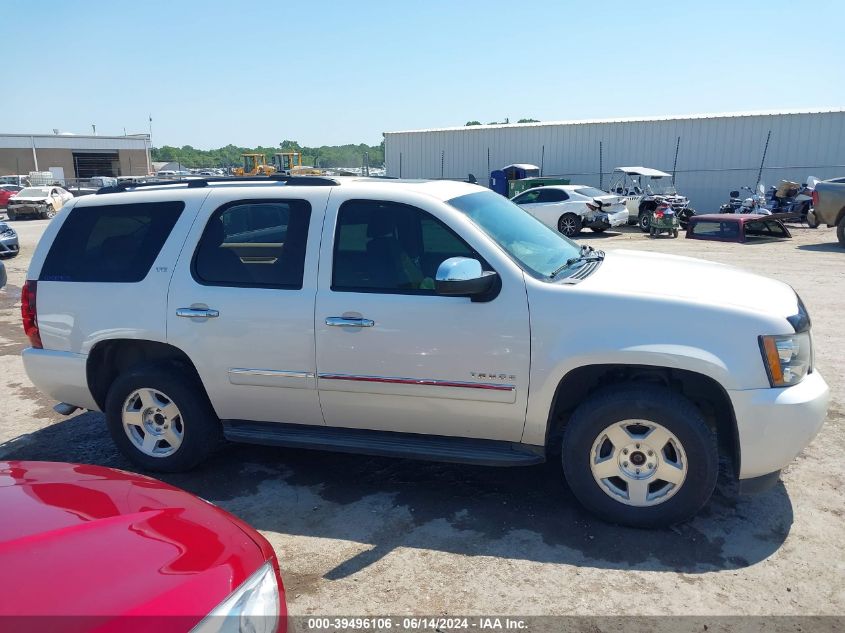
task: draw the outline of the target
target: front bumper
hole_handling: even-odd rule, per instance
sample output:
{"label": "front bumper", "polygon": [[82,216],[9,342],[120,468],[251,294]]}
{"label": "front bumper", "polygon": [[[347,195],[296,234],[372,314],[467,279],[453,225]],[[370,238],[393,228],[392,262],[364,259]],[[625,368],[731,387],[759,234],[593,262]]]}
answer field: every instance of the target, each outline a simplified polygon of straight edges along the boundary
{"label": "front bumper", "polygon": [[756,478],[776,472],[790,463],[810,442],[820,429],[826,417],[829,400],[829,388],[819,372],[815,370],[800,383],[791,387],[729,391],[737,423],[740,460],[739,480]]}
{"label": "front bumper", "polygon": [[48,207],[46,204],[35,203],[33,204],[19,205],[7,207],[7,216],[10,211],[17,216],[32,215],[39,215],[43,212],[47,211]]}
{"label": "front bumper", "polygon": [[12,257],[18,254],[19,248],[18,236],[14,235],[13,237],[6,237],[0,236],[0,258],[7,257]]}
{"label": "front bumper", "polygon": [[25,370],[32,383],[43,393],[56,400],[91,410],[100,410],[89,389],[87,381],[87,355],[51,350],[27,348],[21,353]]}

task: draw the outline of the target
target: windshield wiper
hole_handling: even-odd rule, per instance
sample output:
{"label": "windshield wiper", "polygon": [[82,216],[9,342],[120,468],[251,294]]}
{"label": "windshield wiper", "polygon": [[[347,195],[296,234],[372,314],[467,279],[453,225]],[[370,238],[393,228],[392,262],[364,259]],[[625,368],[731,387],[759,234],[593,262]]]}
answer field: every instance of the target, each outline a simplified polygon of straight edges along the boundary
{"label": "windshield wiper", "polygon": [[605,254],[602,250],[597,250],[588,245],[584,244],[580,249],[579,256],[568,259],[566,262],[550,274],[549,278],[554,279],[557,275],[576,263],[580,262],[595,261],[600,261],[604,259]]}

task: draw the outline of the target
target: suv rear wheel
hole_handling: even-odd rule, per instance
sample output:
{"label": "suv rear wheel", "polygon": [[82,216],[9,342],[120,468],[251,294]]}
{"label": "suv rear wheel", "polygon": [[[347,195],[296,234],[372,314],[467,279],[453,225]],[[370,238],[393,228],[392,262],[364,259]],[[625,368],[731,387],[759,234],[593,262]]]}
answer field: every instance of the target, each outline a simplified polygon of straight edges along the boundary
{"label": "suv rear wheel", "polygon": [[663,386],[649,384],[620,387],[597,393],[577,408],[565,429],[562,454],[564,473],[573,493],[586,508],[607,521],[637,527],[666,526],[689,519],[708,501],[714,489],[718,472],[718,453],[715,435],[704,421],[698,409],[685,397]]}
{"label": "suv rear wheel", "polygon": [[175,472],[189,470],[208,456],[218,443],[220,436],[220,424],[201,386],[193,378],[168,365],[145,365],[130,370],[117,378],[109,389],[105,409],[107,424],[113,440],[122,453],[135,464],[147,470],[165,472]]}
{"label": "suv rear wheel", "polygon": [[840,221],[837,226],[837,238],[841,246],[845,247],[845,216]]}

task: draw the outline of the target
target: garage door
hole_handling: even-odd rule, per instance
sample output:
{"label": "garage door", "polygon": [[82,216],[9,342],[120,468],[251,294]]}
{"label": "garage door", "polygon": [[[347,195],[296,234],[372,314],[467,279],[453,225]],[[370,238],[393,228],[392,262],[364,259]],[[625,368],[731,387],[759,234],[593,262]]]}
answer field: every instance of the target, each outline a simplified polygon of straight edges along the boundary
{"label": "garage door", "polygon": [[106,176],[115,177],[120,176],[119,157],[117,152],[88,153],[74,152],[73,155],[74,166],[77,178],[84,179],[99,176]]}

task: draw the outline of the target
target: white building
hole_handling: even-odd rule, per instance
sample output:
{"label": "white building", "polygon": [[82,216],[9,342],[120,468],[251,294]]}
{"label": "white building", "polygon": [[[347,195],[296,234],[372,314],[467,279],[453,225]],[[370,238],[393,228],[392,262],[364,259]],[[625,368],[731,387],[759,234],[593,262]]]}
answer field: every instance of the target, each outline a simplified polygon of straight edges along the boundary
{"label": "white building", "polygon": [[15,174],[25,175],[32,171],[50,171],[59,183],[74,179],[84,179],[96,176],[117,176],[144,175],[150,172],[150,140],[148,134],[140,134],[119,136],[59,134],[10,134],[0,133],[0,175]]}
{"label": "white building", "polygon": [[763,156],[762,183],[775,186],[782,178],[804,183],[809,175],[824,179],[845,175],[845,109],[828,110],[762,112],[638,118],[547,122],[524,124],[470,126],[384,133],[387,175],[408,178],[465,178],[471,173],[485,186],[491,171],[513,163],[532,163],[542,167],[542,175],[564,175],[574,183],[609,187],[613,168],[622,165],[644,165],[675,173],[678,191],[688,196],[699,213],[717,210],[731,190],[756,184]]}

